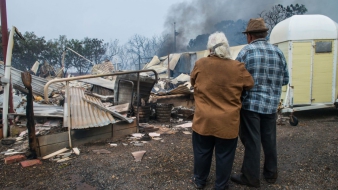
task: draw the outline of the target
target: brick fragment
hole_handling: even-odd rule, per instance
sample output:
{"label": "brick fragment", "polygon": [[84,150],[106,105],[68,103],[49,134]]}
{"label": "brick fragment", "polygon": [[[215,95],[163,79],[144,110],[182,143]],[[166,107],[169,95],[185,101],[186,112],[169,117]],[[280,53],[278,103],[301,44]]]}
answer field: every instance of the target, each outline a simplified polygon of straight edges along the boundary
{"label": "brick fragment", "polygon": [[38,164],[42,164],[41,160],[37,159],[32,159],[34,160],[28,160],[20,162],[20,163],[22,167],[26,167],[33,166]]}
{"label": "brick fragment", "polygon": [[27,158],[23,155],[15,155],[7,157],[3,160],[5,160],[5,164],[10,164],[22,161],[26,159]]}

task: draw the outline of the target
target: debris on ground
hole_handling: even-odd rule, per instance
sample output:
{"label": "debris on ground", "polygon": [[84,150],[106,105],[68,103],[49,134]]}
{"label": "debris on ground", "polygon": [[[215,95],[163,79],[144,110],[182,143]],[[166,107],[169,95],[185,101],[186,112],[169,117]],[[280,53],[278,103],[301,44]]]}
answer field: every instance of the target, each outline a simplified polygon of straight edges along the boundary
{"label": "debris on ground", "polygon": [[146,152],[145,150],[141,150],[141,151],[132,152],[132,154],[134,157],[136,162],[137,162],[141,161],[143,157]]}

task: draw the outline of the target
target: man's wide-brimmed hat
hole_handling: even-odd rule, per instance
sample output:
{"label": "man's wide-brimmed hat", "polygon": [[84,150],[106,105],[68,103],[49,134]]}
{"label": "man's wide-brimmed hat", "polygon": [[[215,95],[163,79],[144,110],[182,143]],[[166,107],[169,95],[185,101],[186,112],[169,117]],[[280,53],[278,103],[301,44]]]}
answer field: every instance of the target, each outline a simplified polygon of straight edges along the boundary
{"label": "man's wide-brimmed hat", "polygon": [[263,18],[257,18],[253,19],[249,19],[251,20],[249,21],[246,29],[244,32],[241,33],[250,33],[265,32],[269,30],[266,26]]}

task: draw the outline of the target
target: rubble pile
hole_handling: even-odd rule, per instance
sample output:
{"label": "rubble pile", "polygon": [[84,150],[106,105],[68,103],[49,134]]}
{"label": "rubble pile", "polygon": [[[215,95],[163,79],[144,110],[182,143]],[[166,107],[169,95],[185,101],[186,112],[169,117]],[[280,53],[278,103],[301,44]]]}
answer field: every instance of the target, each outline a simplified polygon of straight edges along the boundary
{"label": "rubble pile", "polygon": [[[52,135],[63,134],[67,132],[70,134],[70,130],[102,127],[122,121],[132,123],[137,118],[139,122],[137,128],[140,136],[134,135],[128,137],[128,141],[122,145],[144,146],[145,142],[150,140],[163,141],[159,134],[173,134],[179,131],[187,132],[185,128],[177,127],[173,127],[174,124],[184,124],[188,117],[193,116],[194,105],[188,107],[177,104],[163,103],[160,101],[169,98],[181,97],[190,99],[193,92],[190,82],[190,75],[182,74],[175,78],[168,79],[164,78],[155,81],[152,77],[141,75],[140,90],[140,101],[139,106],[135,103],[137,86],[136,75],[129,75],[124,78],[120,75],[109,77],[80,79],[66,82],[62,79],[63,75],[63,67],[57,72],[46,62],[43,64],[36,62],[31,70],[31,82],[33,99],[34,125],[36,138]],[[26,114],[27,102],[27,92],[20,76],[22,72],[13,68],[11,71],[13,82],[13,95],[14,109],[15,113],[8,113],[9,117],[13,121],[9,127],[9,131],[10,137],[0,143],[9,145],[10,149],[2,153],[5,155],[21,155],[27,152],[30,148]],[[48,160],[58,162],[62,162],[70,160],[76,157],[79,153],[78,149],[65,148],[53,152],[42,158]],[[93,75],[106,74],[115,72],[112,63],[108,61],[105,61],[100,64],[95,65],[90,73]],[[151,118],[163,123],[161,127],[149,124]],[[44,86],[49,83],[47,96],[49,97],[44,97]],[[4,67],[0,65],[0,77],[4,71]],[[110,148],[119,145],[115,143],[109,143]],[[0,108],[2,108],[2,99],[0,94]],[[70,136],[69,137],[69,147],[72,147]],[[57,79],[56,83],[51,83],[49,81],[53,80]],[[147,93],[145,89],[150,89]],[[101,150],[97,153],[103,153]],[[67,99],[71,99],[69,103]],[[139,117],[135,117],[138,113]]]}

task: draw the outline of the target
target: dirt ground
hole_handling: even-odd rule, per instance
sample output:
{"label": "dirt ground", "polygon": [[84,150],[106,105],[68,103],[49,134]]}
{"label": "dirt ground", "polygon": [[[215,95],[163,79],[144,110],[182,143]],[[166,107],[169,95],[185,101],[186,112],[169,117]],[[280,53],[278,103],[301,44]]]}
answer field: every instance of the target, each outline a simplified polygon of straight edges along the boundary
{"label": "dirt ground", "polygon": [[[194,189],[189,180],[192,175],[193,167],[193,158],[191,140],[191,135],[185,134],[179,130],[174,134],[161,134],[162,141],[152,140],[141,147],[134,146],[126,139],[116,142],[118,147],[109,147],[109,139],[101,142],[97,142],[78,147],[82,153],[78,156],[72,156],[74,159],[62,163],[58,163],[47,160],[43,160],[41,165],[23,168],[18,163],[5,165],[3,159],[5,155],[1,155],[0,170],[0,188],[5,189],[101,189],[182,189]],[[338,189],[338,109],[324,109],[299,112],[295,114],[299,120],[299,125],[295,127],[288,124],[277,126],[278,140],[279,177],[276,184],[271,185],[261,180],[261,189]],[[232,173],[239,173],[243,157],[243,146],[239,140]],[[131,153],[139,150],[146,150],[145,154],[140,162],[135,162]],[[211,172],[211,182],[207,184],[206,189],[212,189],[215,178],[215,164],[213,162]],[[230,182],[230,189],[250,189],[250,188]],[[108,154],[99,154],[92,152],[99,149],[105,149],[112,152]],[[10,148],[11,146],[0,145],[1,152]],[[122,143],[129,143],[125,147]]]}

